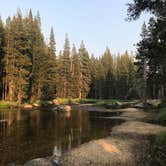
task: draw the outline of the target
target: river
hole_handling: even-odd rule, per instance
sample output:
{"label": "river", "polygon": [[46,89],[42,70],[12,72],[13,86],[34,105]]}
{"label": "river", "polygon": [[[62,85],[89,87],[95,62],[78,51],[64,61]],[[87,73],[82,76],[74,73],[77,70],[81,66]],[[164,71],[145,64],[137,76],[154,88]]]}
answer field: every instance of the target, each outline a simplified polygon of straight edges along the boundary
{"label": "river", "polygon": [[89,112],[85,110],[73,110],[67,113],[58,113],[53,111],[45,110],[41,110],[27,111],[19,110],[12,109],[14,110],[0,110],[0,165],[4,166],[10,164],[22,164],[29,160],[36,158],[50,156],[55,154],[60,156],[63,153],[75,147],[91,140],[105,137],[109,135],[112,127],[121,123],[121,120],[113,120],[102,118],[100,117],[107,117],[113,115],[110,113],[100,113],[93,111]]}

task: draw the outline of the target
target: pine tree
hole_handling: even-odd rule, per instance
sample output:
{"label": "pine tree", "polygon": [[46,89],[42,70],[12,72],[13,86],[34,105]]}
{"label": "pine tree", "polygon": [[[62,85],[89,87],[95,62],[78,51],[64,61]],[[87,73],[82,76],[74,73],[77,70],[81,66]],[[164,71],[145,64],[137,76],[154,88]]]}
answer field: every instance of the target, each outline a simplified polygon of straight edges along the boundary
{"label": "pine tree", "polygon": [[83,41],[81,41],[81,44],[79,49],[79,53],[81,68],[81,72],[79,82],[79,88],[80,86],[79,93],[79,98],[86,98],[88,95],[90,88],[91,80],[90,65],[90,60],[89,55],[84,45]]}
{"label": "pine tree", "polygon": [[138,47],[138,52],[136,57],[137,61],[136,63],[138,67],[137,76],[137,85],[136,85],[138,93],[140,97],[140,98],[144,100],[144,102],[146,102],[147,94],[146,96],[147,88],[147,65],[148,61],[147,56],[147,48],[143,46],[145,46],[146,45],[148,36],[148,31],[146,25],[145,21],[142,27],[142,32],[141,34],[142,40],[138,45],[139,49]]}
{"label": "pine tree", "polygon": [[42,96],[43,99],[51,99],[55,98],[56,94],[56,84],[57,70],[56,57],[55,50],[56,52],[55,46],[55,42],[53,28],[51,28],[50,37],[50,41],[49,41],[47,62],[44,63],[47,64],[46,71],[45,70],[46,74],[45,77],[44,84],[42,92],[43,95]]}
{"label": "pine tree", "polygon": [[79,83],[78,85],[80,74],[80,62],[79,57],[77,53],[75,45],[73,43],[73,47],[71,53],[71,81],[70,83],[71,87],[70,85],[71,89],[70,87],[71,91],[70,89],[71,93],[71,97],[74,98],[78,98],[79,96]]}
{"label": "pine tree", "polygon": [[54,35],[54,31],[53,28],[51,28],[49,42],[49,47],[48,45],[49,55],[50,57],[54,57],[56,60],[56,50],[55,46],[56,44]]}
{"label": "pine tree", "polygon": [[4,25],[0,16],[0,100],[2,98],[3,84],[3,78],[2,80],[3,76],[3,67],[4,69],[3,61],[2,61],[4,57],[4,53],[5,41],[5,30]]}
{"label": "pine tree", "polygon": [[91,75],[91,80],[90,91],[88,97],[93,98],[97,98],[97,74],[98,70],[97,72],[98,63],[98,59],[92,54],[90,60],[90,69],[91,73],[90,71]]}
{"label": "pine tree", "polygon": [[70,71],[71,67],[70,52],[70,46],[69,42],[68,35],[66,34],[64,47],[62,61],[62,67],[61,72],[62,72],[61,74],[62,78],[63,90],[62,88],[63,93],[63,97],[66,98],[70,97],[70,76],[71,78]]}
{"label": "pine tree", "polygon": [[38,12],[38,17],[37,15],[34,19],[33,27],[34,43],[33,47],[32,62],[32,75],[31,96],[31,102],[38,100],[42,98],[42,91],[44,84],[44,83],[46,76],[46,63],[48,60],[48,50],[46,45],[44,42],[44,38],[42,33],[41,32],[41,23],[39,14]]}
{"label": "pine tree", "polygon": [[27,91],[28,79],[29,73],[27,68],[30,66],[30,62],[28,57],[27,54],[27,33],[24,24],[21,12],[18,9],[16,16],[14,16],[12,21],[11,22],[10,17],[7,21],[7,34],[6,41],[7,45],[5,51],[6,49],[6,53],[4,59],[5,64],[4,73],[5,73],[4,80],[4,98],[9,100],[12,101],[16,100],[20,104],[24,98],[25,100],[27,96]]}
{"label": "pine tree", "polygon": [[166,83],[165,85],[166,79],[166,49],[165,26],[166,26],[166,1],[162,0],[155,1],[151,0],[144,1],[142,0],[134,0],[133,3],[130,3],[128,9],[128,19],[131,20],[136,20],[140,16],[143,11],[147,11],[148,12],[154,16],[154,18],[150,18],[149,22],[148,33],[148,38],[145,44],[144,40],[141,40],[139,44],[142,45],[137,48],[143,47],[146,48],[146,56],[149,60],[148,66],[150,71],[147,79],[148,83],[148,87],[149,95],[154,97],[157,98],[157,97],[164,98],[166,97]]}
{"label": "pine tree", "polygon": [[64,97],[63,91],[63,87],[62,76],[63,76],[62,69],[63,64],[62,57],[63,59],[62,51],[60,51],[57,58],[57,71],[56,86],[56,96],[58,97],[62,97],[60,98]]}
{"label": "pine tree", "polygon": [[113,98],[114,92],[114,73],[113,58],[108,47],[107,47],[105,52],[101,60],[102,63],[104,67],[105,71],[104,70],[105,75],[104,76],[105,80],[104,87],[104,94],[105,98]]}

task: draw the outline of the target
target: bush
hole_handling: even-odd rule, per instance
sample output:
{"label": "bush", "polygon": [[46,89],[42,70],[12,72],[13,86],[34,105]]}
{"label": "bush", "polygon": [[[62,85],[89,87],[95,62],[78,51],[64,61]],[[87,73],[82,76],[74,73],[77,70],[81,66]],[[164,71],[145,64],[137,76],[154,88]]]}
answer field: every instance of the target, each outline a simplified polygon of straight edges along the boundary
{"label": "bush", "polygon": [[16,102],[4,101],[0,101],[0,108],[6,109],[12,107],[17,107],[18,105],[18,103]]}
{"label": "bush", "polygon": [[57,99],[59,103],[60,104],[64,105],[65,104],[69,104],[69,102],[72,102],[68,100],[70,99],[64,98],[57,98]]}
{"label": "bush", "polygon": [[166,124],[166,108],[162,108],[160,111],[159,115],[158,116],[158,121],[163,124]]}
{"label": "bush", "polygon": [[47,107],[52,106],[52,102],[50,101],[45,101],[41,100],[40,102],[39,100],[39,106],[43,107]]}
{"label": "bush", "polygon": [[152,165],[161,166],[166,166],[166,156],[165,158],[166,154],[166,131],[162,131],[164,132],[160,132],[157,136],[153,147],[152,154],[152,159],[151,163]]}
{"label": "bush", "polygon": [[166,100],[164,100],[157,106],[160,108],[166,108]]}
{"label": "bush", "polygon": [[79,103],[84,104],[89,104],[87,103],[95,104],[97,101],[97,99],[90,99],[86,98],[88,99],[81,99],[80,98]]}
{"label": "bush", "polygon": [[164,146],[166,146],[166,131],[162,131],[164,132],[160,132],[157,137],[156,140],[157,144]]}

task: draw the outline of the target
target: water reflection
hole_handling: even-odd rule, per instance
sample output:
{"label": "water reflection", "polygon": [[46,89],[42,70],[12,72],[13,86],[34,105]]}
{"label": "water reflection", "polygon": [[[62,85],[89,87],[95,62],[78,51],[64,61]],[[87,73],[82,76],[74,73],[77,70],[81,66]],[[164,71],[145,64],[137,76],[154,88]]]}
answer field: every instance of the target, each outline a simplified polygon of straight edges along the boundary
{"label": "water reflection", "polygon": [[94,119],[93,114],[86,111],[78,110],[80,111],[73,111],[65,113],[58,113],[51,111],[32,111],[10,110],[0,110],[0,165],[5,165],[9,163],[21,164],[28,160],[35,158],[48,156],[53,155],[60,156],[63,152],[83,143],[90,140],[100,138],[108,135],[111,127],[112,126],[121,122],[117,121],[102,119],[97,119],[96,114]]}

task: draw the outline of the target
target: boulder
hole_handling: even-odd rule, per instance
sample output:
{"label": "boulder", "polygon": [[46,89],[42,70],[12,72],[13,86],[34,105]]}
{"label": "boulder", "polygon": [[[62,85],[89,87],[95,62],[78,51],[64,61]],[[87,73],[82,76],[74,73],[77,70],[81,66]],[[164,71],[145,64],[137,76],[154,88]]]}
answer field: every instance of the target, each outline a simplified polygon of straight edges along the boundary
{"label": "boulder", "polygon": [[39,104],[37,103],[33,103],[34,108],[35,107],[39,107]]}
{"label": "boulder", "polygon": [[67,105],[60,105],[53,108],[54,111],[63,112],[70,112],[71,110],[71,106]]}
{"label": "boulder", "polygon": [[70,112],[71,110],[71,106],[67,105],[64,106],[65,111]]}
{"label": "boulder", "polygon": [[56,99],[55,99],[52,101],[53,105],[57,105],[55,106],[59,105],[59,101]]}
{"label": "boulder", "polygon": [[26,104],[22,107],[25,109],[32,109],[34,107],[30,104]]}

